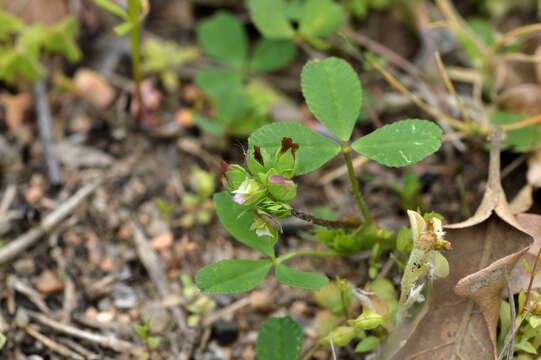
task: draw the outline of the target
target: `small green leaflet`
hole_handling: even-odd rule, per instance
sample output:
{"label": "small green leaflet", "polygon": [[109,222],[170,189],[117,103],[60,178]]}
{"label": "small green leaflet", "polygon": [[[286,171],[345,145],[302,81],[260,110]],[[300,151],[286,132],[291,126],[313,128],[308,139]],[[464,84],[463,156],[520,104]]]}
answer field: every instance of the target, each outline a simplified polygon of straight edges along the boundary
{"label": "small green leaflet", "polygon": [[355,352],[366,352],[374,350],[378,346],[379,342],[379,338],[378,338],[374,336],[368,336],[360,341],[358,344],[355,349]]}
{"label": "small green leaflet", "polygon": [[285,11],[285,4],[283,0],[248,0],[247,5],[253,22],[257,29],[267,38],[292,39],[294,34],[294,30],[286,16]]}
{"label": "small green leaflet", "polygon": [[265,277],[272,266],[272,262],[268,260],[225,260],[207,266],[198,272],[196,276],[196,284],[203,292],[208,293],[222,294],[237,293],[247,291],[256,287]]}
{"label": "small green leaflet", "polygon": [[301,271],[290,268],[282,264],[277,264],[275,271],[276,279],[280,282],[294,287],[311,290],[319,290],[328,283],[328,279],[324,276],[316,273],[306,272]]}
{"label": "small green leaflet", "polygon": [[268,39],[262,38],[256,45],[250,65],[250,70],[253,72],[268,72],[276,70],[283,67],[292,61],[296,54],[296,46],[293,41],[286,39]]}
{"label": "small green leaflet", "polygon": [[242,84],[242,76],[239,72],[221,69],[211,68],[203,68],[196,73],[194,80],[196,85],[208,94],[215,97],[224,92],[231,91],[231,89],[240,89]]}
{"label": "small green leaflet", "polygon": [[281,318],[272,318],[265,321],[261,327],[258,336],[256,348],[257,356],[257,360],[298,360],[302,346],[302,332],[298,324],[288,316]]}
{"label": "small green leaflet", "polygon": [[297,167],[296,175],[300,175],[308,173],[320,167],[339,153],[340,149],[340,145],[334,141],[314,132],[303,125],[297,123],[287,122],[278,122],[261,127],[250,135],[249,140],[249,148],[252,149],[254,145],[259,146],[273,156],[277,150],[281,147],[281,141],[283,137],[288,137],[292,138],[293,142],[299,144],[299,148],[296,153]]}
{"label": "small green leaflet", "polygon": [[197,28],[197,34],[198,40],[207,54],[217,60],[225,64],[238,68],[243,67],[245,61],[247,49],[247,41],[245,31],[242,25],[236,17],[226,12],[222,11],[203,21]]}
{"label": "small green leaflet", "polygon": [[214,135],[221,136],[225,135],[224,134],[224,130],[222,126],[216,122],[205,117],[199,114],[194,114],[193,117],[193,123],[197,126],[204,131],[206,131]]}
{"label": "small green leaflet", "polygon": [[341,6],[331,0],[308,0],[304,6],[302,15],[300,21],[299,31],[304,34],[315,37],[324,37],[334,32],[342,23],[344,19],[344,15]]}
{"label": "small green leaflet", "polygon": [[126,11],[114,3],[109,0],[94,0],[94,3],[109,12],[116,15],[125,20],[129,19],[128,18],[128,15]]}
{"label": "small green leaflet", "polygon": [[114,32],[115,30],[116,35],[121,37],[129,33],[137,24],[129,22],[125,22],[121,24],[114,27]]}
{"label": "small green leaflet", "polygon": [[442,130],[435,124],[426,120],[411,119],[396,122],[378,129],[367,135],[355,141],[351,146],[357,152],[381,164],[392,167],[399,167],[411,165],[423,159],[438,150],[441,145]]}
{"label": "small green leaflet", "polygon": [[321,122],[336,136],[340,139],[346,141],[350,138],[360,110],[362,98],[362,91],[360,82],[357,75],[353,69],[346,61],[334,57],[330,57],[322,61],[311,61],[306,64],[302,70],[301,79],[302,91],[308,106],[317,119]]}
{"label": "small green leaflet", "polygon": [[0,351],[3,348],[7,340],[5,336],[1,332],[0,334]]}
{"label": "small green leaflet", "polygon": [[249,230],[254,221],[254,215],[249,212],[244,212],[247,208],[232,201],[232,196],[224,192],[215,194],[213,198],[214,200],[216,211],[220,220],[224,226],[238,241],[268,256],[274,256],[273,246],[275,240],[268,236],[258,237],[255,231]]}

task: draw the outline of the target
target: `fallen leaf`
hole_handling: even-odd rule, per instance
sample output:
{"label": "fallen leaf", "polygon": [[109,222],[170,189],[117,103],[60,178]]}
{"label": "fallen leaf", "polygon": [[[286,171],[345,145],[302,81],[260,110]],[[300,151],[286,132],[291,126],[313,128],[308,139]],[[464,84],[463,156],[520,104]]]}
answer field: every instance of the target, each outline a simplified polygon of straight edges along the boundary
{"label": "fallen leaf", "polygon": [[541,86],[531,83],[527,84],[523,84],[512,87],[503,91],[498,98],[498,102],[504,107],[516,113],[525,113],[531,115],[536,115],[541,113]]}
{"label": "fallen leaf", "polygon": [[166,232],[151,240],[151,247],[156,250],[164,250],[170,247],[173,243],[173,234],[170,232]]}
{"label": "fallen leaf", "polygon": [[541,187],[541,150],[539,150],[531,156],[528,162],[527,183],[535,188]]}
{"label": "fallen leaf", "polygon": [[427,299],[415,317],[412,314],[396,327],[380,354],[380,359],[427,359],[433,360],[463,359],[492,360],[497,358],[496,341],[496,330],[500,303],[506,283],[506,271],[509,275],[513,267],[520,257],[527,251],[532,239],[522,228],[510,212],[500,182],[500,159],[499,146],[501,135],[501,128],[495,128],[490,132],[492,141],[488,183],[482,203],[473,217],[461,223],[446,226],[446,240],[451,242],[452,250],[444,252],[450,267],[449,277],[428,283]]}
{"label": "fallen leaf", "polygon": [[518,193],[513,199],[509,205],[509,208],[512,214],[519,214],[524,213],[530,209],[533,204],[533,187],[529,184],[525,184]]}
{"label": "fallen leaf", "polygon": [[[533,238],[534,242],[523,256],[530,266],[533,267],[537,254],[541,246],[541,216],[534,214],[517,214],[517,219],[520,224]],[[530,274],[523,264],[519,263],[513,270],[511,273],[511,287],[514,293],[518,293],[522,289],[527,290],[530,279]],[[538,275],[534,277],[532,288],[541,288],[541,275]],[[538,269],[541,265],[541,264],[538,264]]]}
{"label": "fallen leaf", "polygon": [[63,283],[53,271],[47,269],[42,272],[36,280],[36,286],[39,291],[44,294],[48,295],[59,291],[63,289],[64,285]]}
{"label": "fallen leaf", "polygon": [[101,75],[89,69],[79,69],[74,76],[74,83],[78,95],[84,98],[98,108],[105,108],[111,104],[115,96],[115,93],[113,89]]}
{"label": "fallen leaf", "polygon": [[32,103],[32,96],[28,93],[22,93],[15,95],[10,95],[6,93],[2,93],[0,96],[0,104],[5,107],[5,117],[6,123],[8,127],[11,131],[16,131],[21,125],[24,119],[26,113],[30,110]]}

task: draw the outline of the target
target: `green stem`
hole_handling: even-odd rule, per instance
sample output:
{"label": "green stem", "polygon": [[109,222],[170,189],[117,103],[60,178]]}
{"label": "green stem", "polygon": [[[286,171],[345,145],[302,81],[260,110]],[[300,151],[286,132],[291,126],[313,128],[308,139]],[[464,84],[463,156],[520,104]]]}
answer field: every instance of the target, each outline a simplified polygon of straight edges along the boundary
{"label": "green stem", "polygon": [[359,185],[355,175],[353,166],[350,154],[351,148],[344,143],[342,150],[347,167],[350,180],[351,181],[356,200],[364,221],[368,224],[372,224],[372,219],[366,207],[364,199],[360,191]]}
{"label": "green stem", "polygon": [[129,22],[135,24],[130,33],[131,41],[131,50],[132,72],[133,79],[136,87],[135,92],[135,97],[139,107],[137,117],[140,122],[142,119],[143,109],[143,105],[141,89],[141,80],[142,80],[140,68],[140,29],[139,18],[141,10],[140,4],[140,0],[129,0],[128,5],[128,12]]}
{"label": "green stem", "polygon": [[281,256],[276,259],[276,264],[279,264],[294,257],[299,256],[307,255],[311,256],[324,257],[336,257],[341,256],[341,255],[333,251],[326,251],[306,250],[303,250],[299,251],[295,251],[285,254]]}

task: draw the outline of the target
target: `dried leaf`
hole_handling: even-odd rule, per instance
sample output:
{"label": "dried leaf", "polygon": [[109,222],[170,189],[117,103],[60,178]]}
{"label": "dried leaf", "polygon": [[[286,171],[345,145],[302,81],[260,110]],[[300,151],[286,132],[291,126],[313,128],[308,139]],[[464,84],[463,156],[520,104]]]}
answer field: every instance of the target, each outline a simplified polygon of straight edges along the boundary
{"label": "dried leaf", "polygon": [[[534,214],[518,214],[517,219],[521,226],[533,237],[534,241],[523,257],[532,268],[536,257],[536,256],[541,246],[541,216]],[[527,290],[530,279],[530,273],[523,264],[519,263],[513,270],[511,273],[511,287],[514,293],[518,293],[522,289]],[[538,275],[534,277],[532,288],[541,288],[541,275]],[[538,264],[539,269],[540,264]]]}
{"label": "dried leaf", "polygon": [[498,98],[498,102],[504,107],[516,113],[534,115],[541,114],[541,86],[531,83],[529,84],[523,84],[512,87],[503,91],[501,95]]}
{"label": "dried leaf", "polygon": [[527,183],[535,188],[541,187],[541,150],[539,150],[529,159],[528,164],[527,179]]}
{"label": "dried leaf", "polygon": [[101,75],[91,70],[83,68],[77,71],[74,78],[74,83],[77,93],[82,97],[86,99],[98,108],[105,108],[111,104],[115,96],[115,93],[113,89]]}
{"label": "dried leaf", "polygon": [[5,107],[5,115],[6,123],[8,127],[11,131],[16,131],[21,125],[24,119],[25,115],[32,106],[32,96],[28,93],[22,93],[15,95],[10,95],[6,93],[2,93],[0,96],[0,104]]}
{"label": "dried leaf", "polygon": [[517,214],[524,213],[529,210],[533,203],[533,189],[531,185],[527,184],[522,187],[518,194],[514,197],[509,206],[510,210],[512,214]]}
{"label": "dried leaf", "polygon": [[491,133],[492,143],[488,185],[482,203],[473,217],[461,223],[447,226],[446,239],[451,242],[453,248],[445,253],[450,266],[450,273],[447,278],[428,283],[429,286],[427,300],[416,317],[410,317],[398,325],[380,355],[379,359],[468,359],[487,360],[496,358],[496,329],[501,298],[506,284],[505,273],[509,273],[522,254],[526,252],[532,239],[521,227],[510,212],[500,182],[499,140],[501,136],[501,128],[495,128]]}

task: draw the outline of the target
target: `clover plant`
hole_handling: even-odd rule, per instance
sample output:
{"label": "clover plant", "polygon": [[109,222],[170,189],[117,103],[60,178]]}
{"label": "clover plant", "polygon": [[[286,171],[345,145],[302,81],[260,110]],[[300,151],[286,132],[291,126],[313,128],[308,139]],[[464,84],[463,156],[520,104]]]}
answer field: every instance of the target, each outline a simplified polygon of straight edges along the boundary
{"label": "clover plant", "polygon": [[246,136],[261,125],[271,122],[269,107],[278,101],[279,96],[260,80],[251,76],[278,70],[291,62],[296,54],[295,44],[289,39],[260,39],[256,44],[252,52],[248,52],[248,44],[246,31],[238,19],[228,12],[221,11],[204,20],[197,28],[197,38],[205,54],[214,60],[218,66],[201,68],[195,75],[195,83],[212,101],[214,105],[214,114],[206,116],[199,110],[193,118],[193,122],[204,130],[217,134],[221,134],[225,132],[236,135]]}
{"label": "clover plant", "polygon": [[[328,283],[328,278],[322,274],[301,271],[285,265],[286,261],[299,255],[326,256],[349,256],[365,250],[371,251],[371,278],[375,278],[379,269],[378,258],[383,252],[397,247],[397,235],[378,225],[369,213],[355,176],[351,158],[352,151],[386,166],[397,167],[412,165],[437,151],[441,144],[442,130],[432,122],[418,119],[403,120],[385,126],[357,139],[351,139],[361,106],[362,90],[357,74],[347,62],[339,58],[331,57],[323,60],[310,61],[304,66],[301,76],[302,92],[309,108],[317,119],[333,134],[332,138],[321,135],[299,123],[283,122],[268,124],[254,131],[249,137],[246,166],[222,162],[222,179],[225,191],[214,195],[215,206],[219,218],[227,231],[237,240],[261,254],[261,259],[233,259],[221,261],[203,268],[196,276],[196,284],[203,292],[226,294],[253,290],[274,267],[274,276],[278,282],[301,289],[320,290]],[[347,221],[326,221],[296,210],[290,204],[299,190],[294,176],[306,174],[317,169],[340,154],[346,163],[356,202],[359,208],[360,218]],[[401,231],[401,248],[406,249],[413,243],[412,256],[406,266],[403,288],[407,290],[400,303],[403,307],[407,307],[411,291],[419,277],[435,266],[445,268],[445,258],[437,252],[445,246],[440,220],[433,215],[422,216],[411,212],[413,231]],[[384,326],[396,312],[396,306],[381,308],[368,292],[360,290],[354,294],[362,303],[362,314],[337,327],[320,340],[320,344],[345,345],[363,332]],[[329,251],[310,250],[294,251],[281,255],[277,254],[274,245],[278,242],[281,231],[280,219],[293,215],[322,226],[315,230],[318,239]],[[373,346],[374,340],[364,333],[362,350]],[[418,250],[419,239],[437,238],[438,244],[425,244]],[[396,302],[393,296],[383,295],[388,303]],[[445,275],[443,270],[435,274],[440,277]],[[349,319],[349,310],[342,315]]]}

